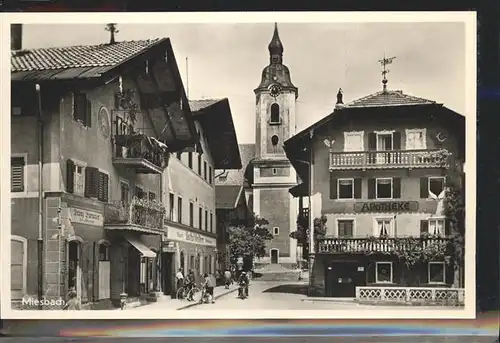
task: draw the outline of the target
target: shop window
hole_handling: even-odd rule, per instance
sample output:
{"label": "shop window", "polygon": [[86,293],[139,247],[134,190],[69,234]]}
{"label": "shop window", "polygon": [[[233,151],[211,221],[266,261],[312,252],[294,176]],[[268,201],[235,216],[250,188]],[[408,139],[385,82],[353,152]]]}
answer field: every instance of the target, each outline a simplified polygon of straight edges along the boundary
{"label": "shop window", "polygon": [[428,265],[428,279],[429,283],[440,284],[445,283],[445,263],[443,262],[429,262]]}
{"label": "shop window", "polygon": [[392,262],[376,262],[376,283],[393,283],[393,267]]}

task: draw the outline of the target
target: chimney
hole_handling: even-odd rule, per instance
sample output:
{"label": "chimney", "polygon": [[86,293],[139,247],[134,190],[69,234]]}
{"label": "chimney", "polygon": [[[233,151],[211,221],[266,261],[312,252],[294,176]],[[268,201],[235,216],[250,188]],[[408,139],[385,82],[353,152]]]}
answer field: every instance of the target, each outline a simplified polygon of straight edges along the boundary
{"label": "chimney", "polygon": [[11,50],[22,50],[22,24],[11,24]]}
{"label": "chimney", "polygon": [[343,92],[341,88],[340,88],[337,94],[337,101],[335,105],[335,109],[340,109],[344,107],[343,98]]}

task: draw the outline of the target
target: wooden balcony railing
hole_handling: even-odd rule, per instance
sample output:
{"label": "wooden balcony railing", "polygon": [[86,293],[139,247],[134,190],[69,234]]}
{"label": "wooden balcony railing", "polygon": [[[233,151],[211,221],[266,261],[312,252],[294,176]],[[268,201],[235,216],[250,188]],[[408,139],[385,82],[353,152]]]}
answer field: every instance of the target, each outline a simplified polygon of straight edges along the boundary
{"label": "wooden balcony railing", "polygon": [[115,201],[105,205],[104,223],[110,225],[133,225],[153,230],[162,231],[163,225],[163,220],[166,211],[164,205],[158,202],[141,199],[134,197],[129,205],[121,201]]}
{"label": "wooden balcony railing", "polygon": [[414,287],[391,287],[369,286],[365,286],[363,287],[356,287],[356,299],[358,302],[369,303],[380,303],[384,302],[389,303],[419,304],[424,305],[438,305],[463,306],[465,301],[465,290],[462,288],[436,288]]}
{"label": "wooden balcony railing", "polygon": [[402,150],[380,151],[343,152],[330,152],[330,170],[366,169],[397,168],[427,168],[448,167],[450,162],[450,154],[444,149],[436,150]]}
{"label": "wooden balcony railing", "polygon": [[166,167],[168,162],[168,154],[166,150],[166,146],[162,145],[158,141],[143,134],[132,134],[128,135],[114,135],[114,154],[113,163],[126,166],[126,167],[134,169],[137,173],[148,174],[161,174]]}
{"label": "wooden balcony railing", "polygon": [[[415,245],[403,237],[399,237],[397,238],[323,238],[318,240],[317,245],[319,254],[333,254],[356,253],[375,253],[373,252],[387,253],[406,250],[409,249],[415,249]],[[423,249],[432,245],[437,244],[444,247],[448,245],[450,241],[448,238],[442,237],[424,237],[416,239],[419,240],[419,247]]]}

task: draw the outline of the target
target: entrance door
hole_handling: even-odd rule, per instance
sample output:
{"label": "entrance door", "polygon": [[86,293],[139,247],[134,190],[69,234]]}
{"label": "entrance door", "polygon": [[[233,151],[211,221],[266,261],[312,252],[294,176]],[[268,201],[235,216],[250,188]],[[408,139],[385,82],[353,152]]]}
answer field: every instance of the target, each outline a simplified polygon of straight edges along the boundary
{"label": "entrance door", "polygon": [[27,253],[26,251],[26,241],[22,241],[13,237],[11,239],[11,299],[21,299],[26,292],[26,272],[25,257]]}
{"label": "entrance door", "polygon": [[163,291],[165,295],[171,295],[172,293],[173,271],[172,264],[173,258],[173,254],[171,253],[165,253],[165,252],[161,254],[162,262],[161,264],[162,268],[162,281]]}
{"label": "entrance door", "polygon": [[271,249],[270,254],[271,252],[271,264],[276,264],[278,263],[279,255],[279,250],[277,249]]}
{"label": "entrance door", "polygon": [[98,268],[99,272],[99,300],[104,299],[110,299],[110,268],[109,247],[104,244],[99,244],[99,264]]}
{"label": "entrance door", "polygon": [[70,241],[68,244],[68,289],[75,289],[78,297],[82,296],[81,288],[82,284],[81,279],[81,267],[79,262],[80,258],[80,246],[79,242],[75,241]]}
{"label": "entrance door", "polygon": [[347,297],[351,298],[355,297],[355,292],[356,286],[363,286],[365,283],[365,275],[364,268],[360,263],[352,261],[354,262],[334,262],[327,266],[325,273],[326,274],[325,293],[327,297]]}
{"label": "entrance door", "polygon": [[127,294],[130,296],[140,296],[140,269],[141,257],[138,252],[133,246],[129,246],[128,250],[127,267]]}

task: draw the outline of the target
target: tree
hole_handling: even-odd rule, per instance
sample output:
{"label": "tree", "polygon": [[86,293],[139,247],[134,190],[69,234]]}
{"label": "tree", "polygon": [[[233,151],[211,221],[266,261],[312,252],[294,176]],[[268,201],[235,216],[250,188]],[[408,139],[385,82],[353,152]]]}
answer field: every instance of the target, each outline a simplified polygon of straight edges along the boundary
{"label": "tree", "polygon": [[[308,254],[309,246],[309,227],[308,216],[302,213],[297,216],[297,230],[290,233],[289,236],[294,239],[296,239],[298,243],[302,245],[303,249],[303,255],[305,259]],[[317,245],[318,239],[324,238],[326,234],[326,225],[327,219],[324,215],[319,218],[314,218],[314,237],[315,247],[317,250]]]}
{"label": "tree", "polygon": [[254,258],[259,258],[265,256],[266,252],[266,242],[272,239],[273,237],[267,226],[269,223],[266,219],[260,218],[252,213],[249,218],[243,221],[233,221],[228,229],[229,242],[230,258],[234,263],[240,256],[247,260],[253,261]]}

